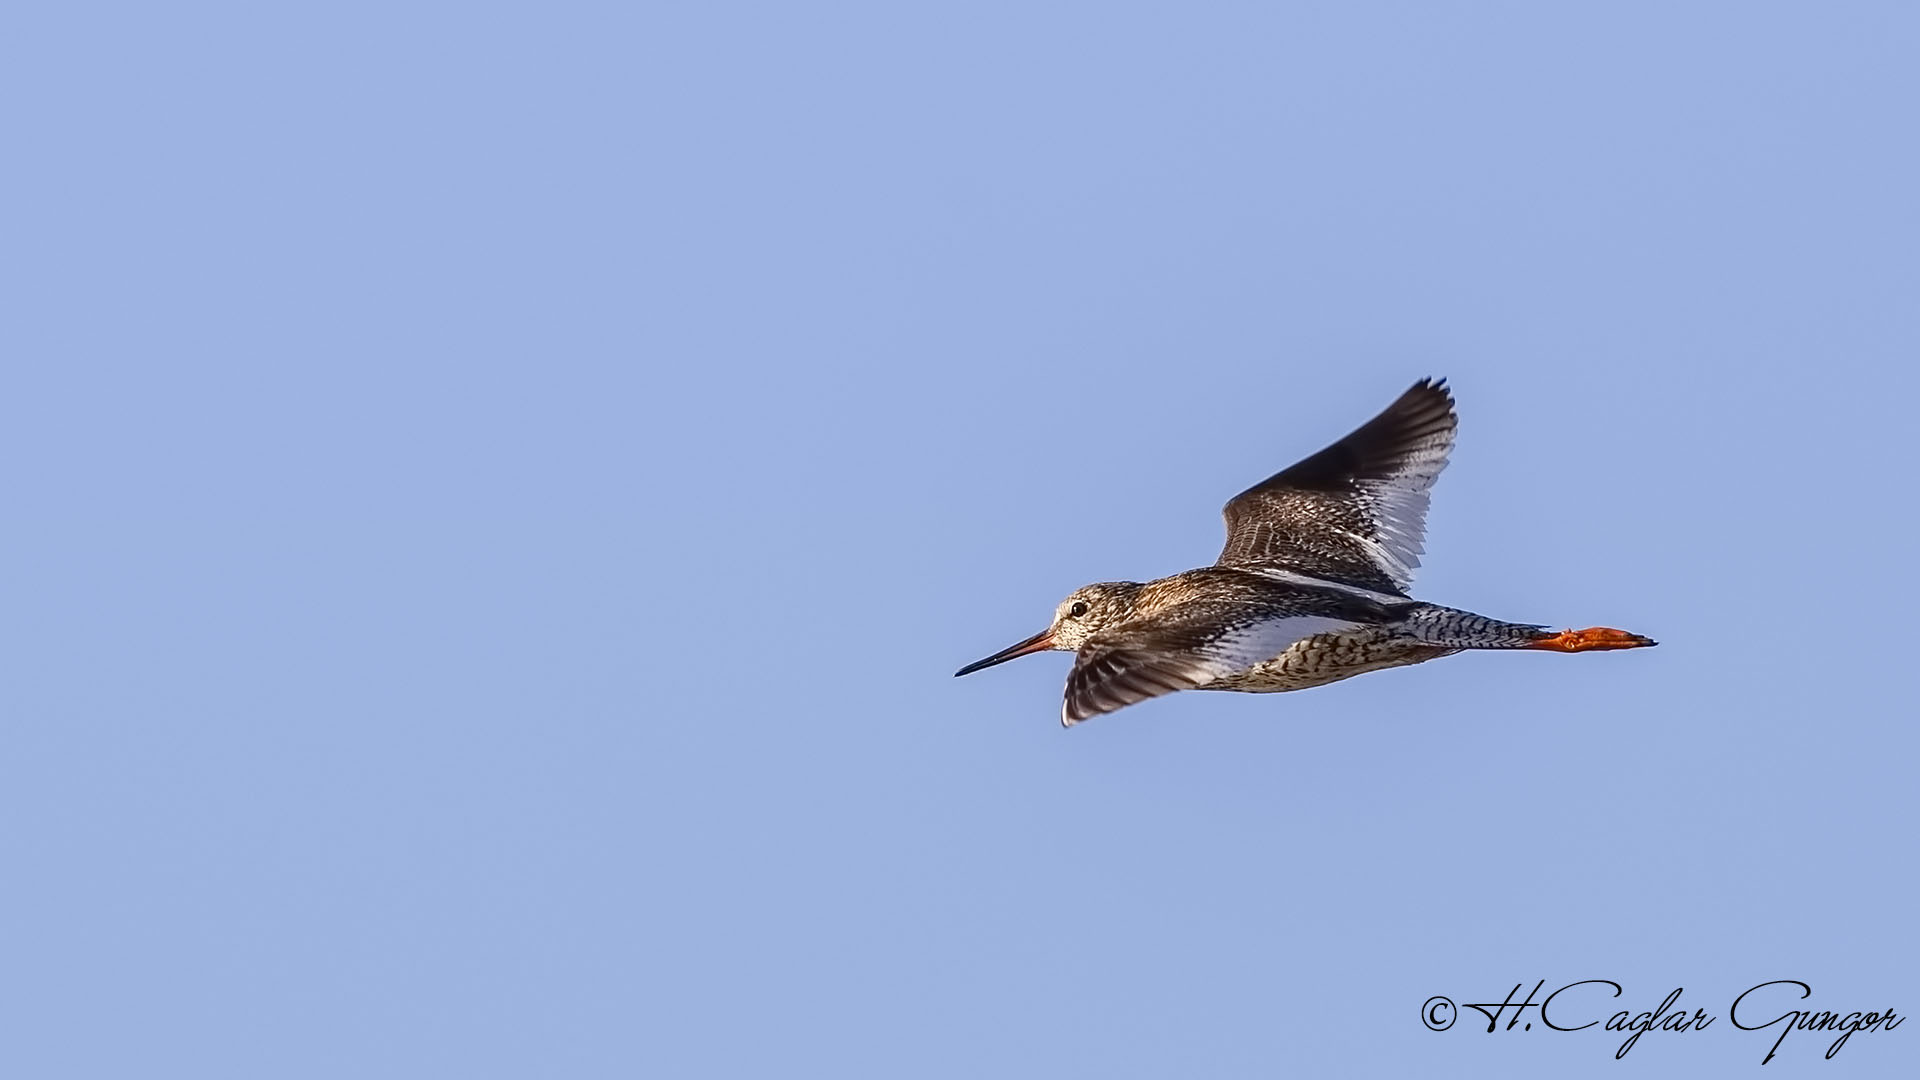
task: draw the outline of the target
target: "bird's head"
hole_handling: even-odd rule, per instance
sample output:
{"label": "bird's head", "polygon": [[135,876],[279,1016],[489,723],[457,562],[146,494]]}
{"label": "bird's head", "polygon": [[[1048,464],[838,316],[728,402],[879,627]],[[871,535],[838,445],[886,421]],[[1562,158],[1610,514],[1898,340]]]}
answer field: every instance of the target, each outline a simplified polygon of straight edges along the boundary
{"label": "bird's head", "polygon": [[1098,631],[1129,616],[1141,585],[1133,582],[1109,582],[1088,585],[1076,590],[1058,605],[1051,624],[1046,630],[997,653],[968,665],[956,672],[956,678],[1031,653],[1048,650],[1076,651]]}

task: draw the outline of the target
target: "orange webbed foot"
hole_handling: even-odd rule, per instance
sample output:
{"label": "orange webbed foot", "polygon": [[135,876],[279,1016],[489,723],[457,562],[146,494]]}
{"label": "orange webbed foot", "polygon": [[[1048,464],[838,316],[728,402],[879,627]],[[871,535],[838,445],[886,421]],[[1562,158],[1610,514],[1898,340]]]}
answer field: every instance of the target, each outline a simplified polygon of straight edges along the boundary
{"label": "orange webbed foot", "polygon": [[1545,637],[1526,646],[1524,648],[1562,652],[1602,651],[1654,646],[1657,642],[1644,636],[1612,628],[1596,627],[1579,630],[1568,630]]}

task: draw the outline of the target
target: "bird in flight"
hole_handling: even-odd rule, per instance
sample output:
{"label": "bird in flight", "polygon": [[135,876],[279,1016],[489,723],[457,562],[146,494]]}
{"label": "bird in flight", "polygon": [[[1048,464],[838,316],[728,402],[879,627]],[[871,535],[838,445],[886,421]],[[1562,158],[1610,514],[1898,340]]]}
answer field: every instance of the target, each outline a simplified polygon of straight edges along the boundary
{"label": "bird in flight", "polygon": [[1227,542],[1216,564],[1148,582],[1101,582],[1077,589],[1060,603],[1047,630],[958,670],[959,677],[1032,653],[1055,649],[1078,654],[1066,683],[1062,719],[1066,726],[1152,698],[1188,688],[1267,693],[1311,688],[1384,668],[1415,664],[1467,650],[1520,649],[1569,653],[1653,646],[1651,638],[1607,627],[1551,632],[1539,625],[1511,623],[1410,598],[1406,593],[1421,555],[1431,487],[1448,461],[1458,421],[1445,381],[1422,380],[1353,433],[1236,496],[1224,508]]}

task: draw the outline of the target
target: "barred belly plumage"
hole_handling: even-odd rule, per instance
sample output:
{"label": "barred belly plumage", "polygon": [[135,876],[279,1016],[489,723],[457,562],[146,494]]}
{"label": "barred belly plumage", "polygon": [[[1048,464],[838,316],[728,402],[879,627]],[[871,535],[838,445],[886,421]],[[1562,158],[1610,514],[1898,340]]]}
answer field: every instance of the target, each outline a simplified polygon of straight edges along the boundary
{"label": "barred belly plumage", "polygon": [[1371,626],[1317,635],[1295,643],[1277,657],[1208,684],[1204,689],[1262,693],[1291,691],[1320,686],[1373,671],[1419,663],[1456,653],[1459,649],[1425,644],[1390,626]]}

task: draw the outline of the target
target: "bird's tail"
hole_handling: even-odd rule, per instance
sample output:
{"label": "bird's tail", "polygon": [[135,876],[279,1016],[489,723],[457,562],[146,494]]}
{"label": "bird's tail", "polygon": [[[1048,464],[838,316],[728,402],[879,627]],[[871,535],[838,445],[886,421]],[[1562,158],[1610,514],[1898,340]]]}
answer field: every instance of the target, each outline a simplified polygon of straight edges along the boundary
{"label": "bird's tail", "polygon": [[1403,618],[1402,629],[1423,643],[1457,649],[1528,649],[1565,652],[1594,651],[1645,647],[1658,644],[1650,638],[1620,630],[1601,627],[1553,632],[1540,625],[1503,622],[1463,610],[1425,603],[1414,606]]}

